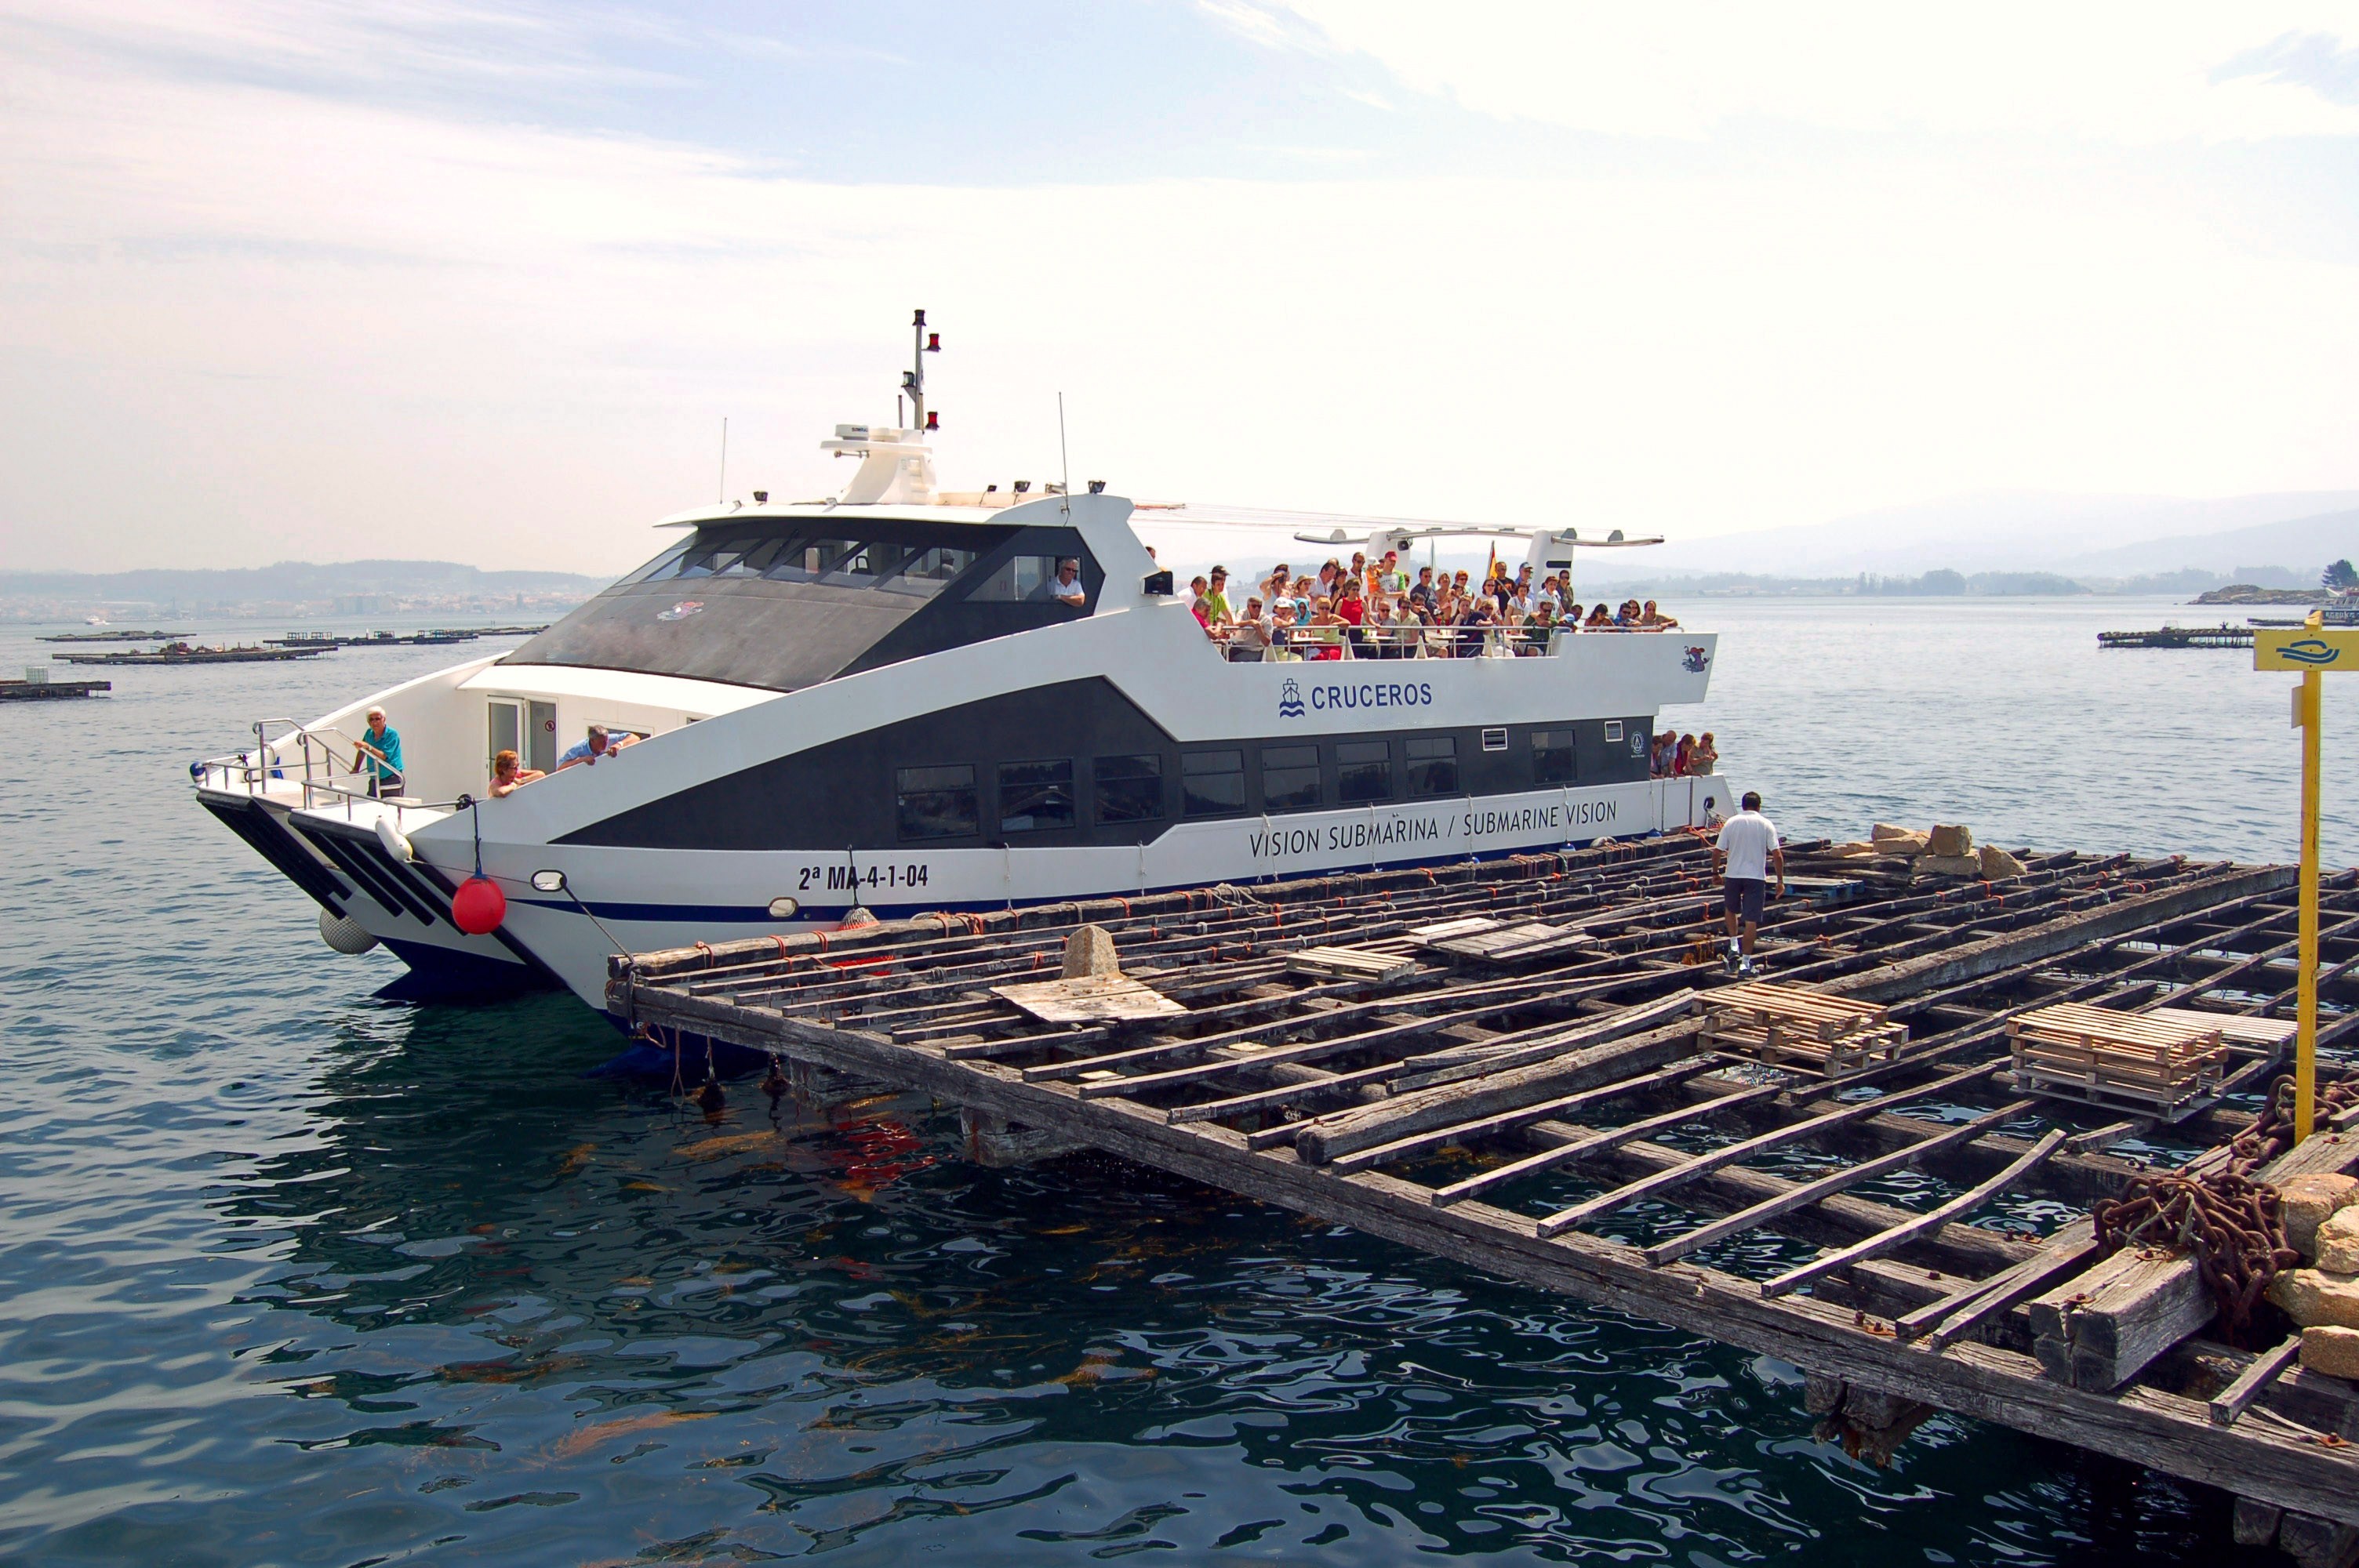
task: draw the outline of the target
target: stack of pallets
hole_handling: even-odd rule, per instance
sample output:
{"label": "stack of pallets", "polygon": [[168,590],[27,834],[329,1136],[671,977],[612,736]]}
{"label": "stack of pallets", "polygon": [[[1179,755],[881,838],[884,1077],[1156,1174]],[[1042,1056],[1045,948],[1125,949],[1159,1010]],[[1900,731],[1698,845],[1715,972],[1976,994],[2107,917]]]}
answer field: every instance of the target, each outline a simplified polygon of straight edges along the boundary
{"label": "stack of pallets", "polygon": [[1808,1064],[1833,1079],[1908,1055],[1910,1041],[1906,1025],[1889,1021],[1886,1008],[1796,986],[1749,981],[1709,992],[1705,1000],[1709,1016],[1701,1038],[1716,1048],[1741,1054],[1772,1065]]}
{"label": "stack of pallets", "polygon": [[2076,1003],[2061,1003],[2039,1009],[2008,1021],[2017,1087],[2040,1094],[2176,1121],[2215,1103],[2227,1054],[2220,1024],[2186,1018],[2132,1014]]}

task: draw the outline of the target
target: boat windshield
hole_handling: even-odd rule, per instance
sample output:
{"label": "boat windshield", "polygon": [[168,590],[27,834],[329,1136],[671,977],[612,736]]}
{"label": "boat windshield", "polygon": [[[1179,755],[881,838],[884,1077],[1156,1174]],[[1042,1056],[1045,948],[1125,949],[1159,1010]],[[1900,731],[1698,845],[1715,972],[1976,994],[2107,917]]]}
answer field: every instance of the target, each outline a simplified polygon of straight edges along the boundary
{"label": "boat windshield", "polygon": [[[852,523],[771,521],[765,524],[708,524],[510,654],[502,663],[613,668],[790,690],[878,665],[1077,617],[1093,604],[1101,576],[1071,530],[883,521]],[[1072,609],[1049,592],[1061,557],[1079,558],[1087,596],[1083,609]]]}

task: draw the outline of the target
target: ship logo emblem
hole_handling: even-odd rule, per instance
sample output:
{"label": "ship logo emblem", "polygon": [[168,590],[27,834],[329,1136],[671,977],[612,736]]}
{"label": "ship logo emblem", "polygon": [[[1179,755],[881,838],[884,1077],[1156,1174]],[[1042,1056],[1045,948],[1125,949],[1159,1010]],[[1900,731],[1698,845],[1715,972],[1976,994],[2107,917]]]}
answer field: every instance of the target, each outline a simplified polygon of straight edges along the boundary
{"label": "ship logo emblem", "polygon": [[2341,658],[2342,649],[2317,638],[2306,638],[2287,643],[2277,651],[2283,658],[2304,665],[2322,666],[2333,664]]}
{"label": "ship logo emblem", "polygon": [[1278,713],[1281,718],[1301,718],[1305,711],[1299,684],[1295,679],[1289,677],[1283,681],[1279,696]]}
{"label": "ship logo emblem", "polygon": [[1683,668],[1693,673],[1702,673],[1708,666],[1711,658],[1708,649],[1701,645],[1689,645],[1684,649]]}
{"label": "ship logo emblem", "polygon": [[678,602],[669,610],[658,612],[656,619],[661,622],[675,622],[686,619],[702,611],[705,607],[702,601],[690,600]]}

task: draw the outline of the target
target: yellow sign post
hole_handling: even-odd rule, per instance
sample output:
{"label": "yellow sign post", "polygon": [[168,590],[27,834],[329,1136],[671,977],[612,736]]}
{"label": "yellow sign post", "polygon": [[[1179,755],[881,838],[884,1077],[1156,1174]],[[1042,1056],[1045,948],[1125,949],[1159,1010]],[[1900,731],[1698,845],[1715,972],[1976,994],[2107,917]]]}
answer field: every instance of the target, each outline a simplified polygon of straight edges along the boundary
{"label": "yellow sign post", "polygon": [[2324,630],[2320,612],[2313,611],[2303,628],[2258,631],[2255,640],[2256,670],[2299,672],[2303,679],[2293,694],[2293,725],[2303,731],[2302,821],[2299,895],[2299,952],[2295,1131],[2297,1141],[2308,1139],[2313,1130],[2316,1094],[2317,988],[2319,919],[2321,672],[2359,668],[2359,629]]}

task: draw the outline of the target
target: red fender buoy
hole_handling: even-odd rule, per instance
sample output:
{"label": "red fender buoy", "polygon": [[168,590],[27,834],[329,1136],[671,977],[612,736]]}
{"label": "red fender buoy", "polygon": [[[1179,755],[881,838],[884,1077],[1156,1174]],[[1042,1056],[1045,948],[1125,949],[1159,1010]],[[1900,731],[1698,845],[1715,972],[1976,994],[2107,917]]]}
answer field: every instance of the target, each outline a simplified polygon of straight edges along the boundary
{"label": "red fender buoy", "polygon": [[482,876],[473,876],[461,883],[452,896],[451,918],[460,930],[469,935],[484,935],[497,929],[504,921],[506,904],[505,895],[495,882]]}

